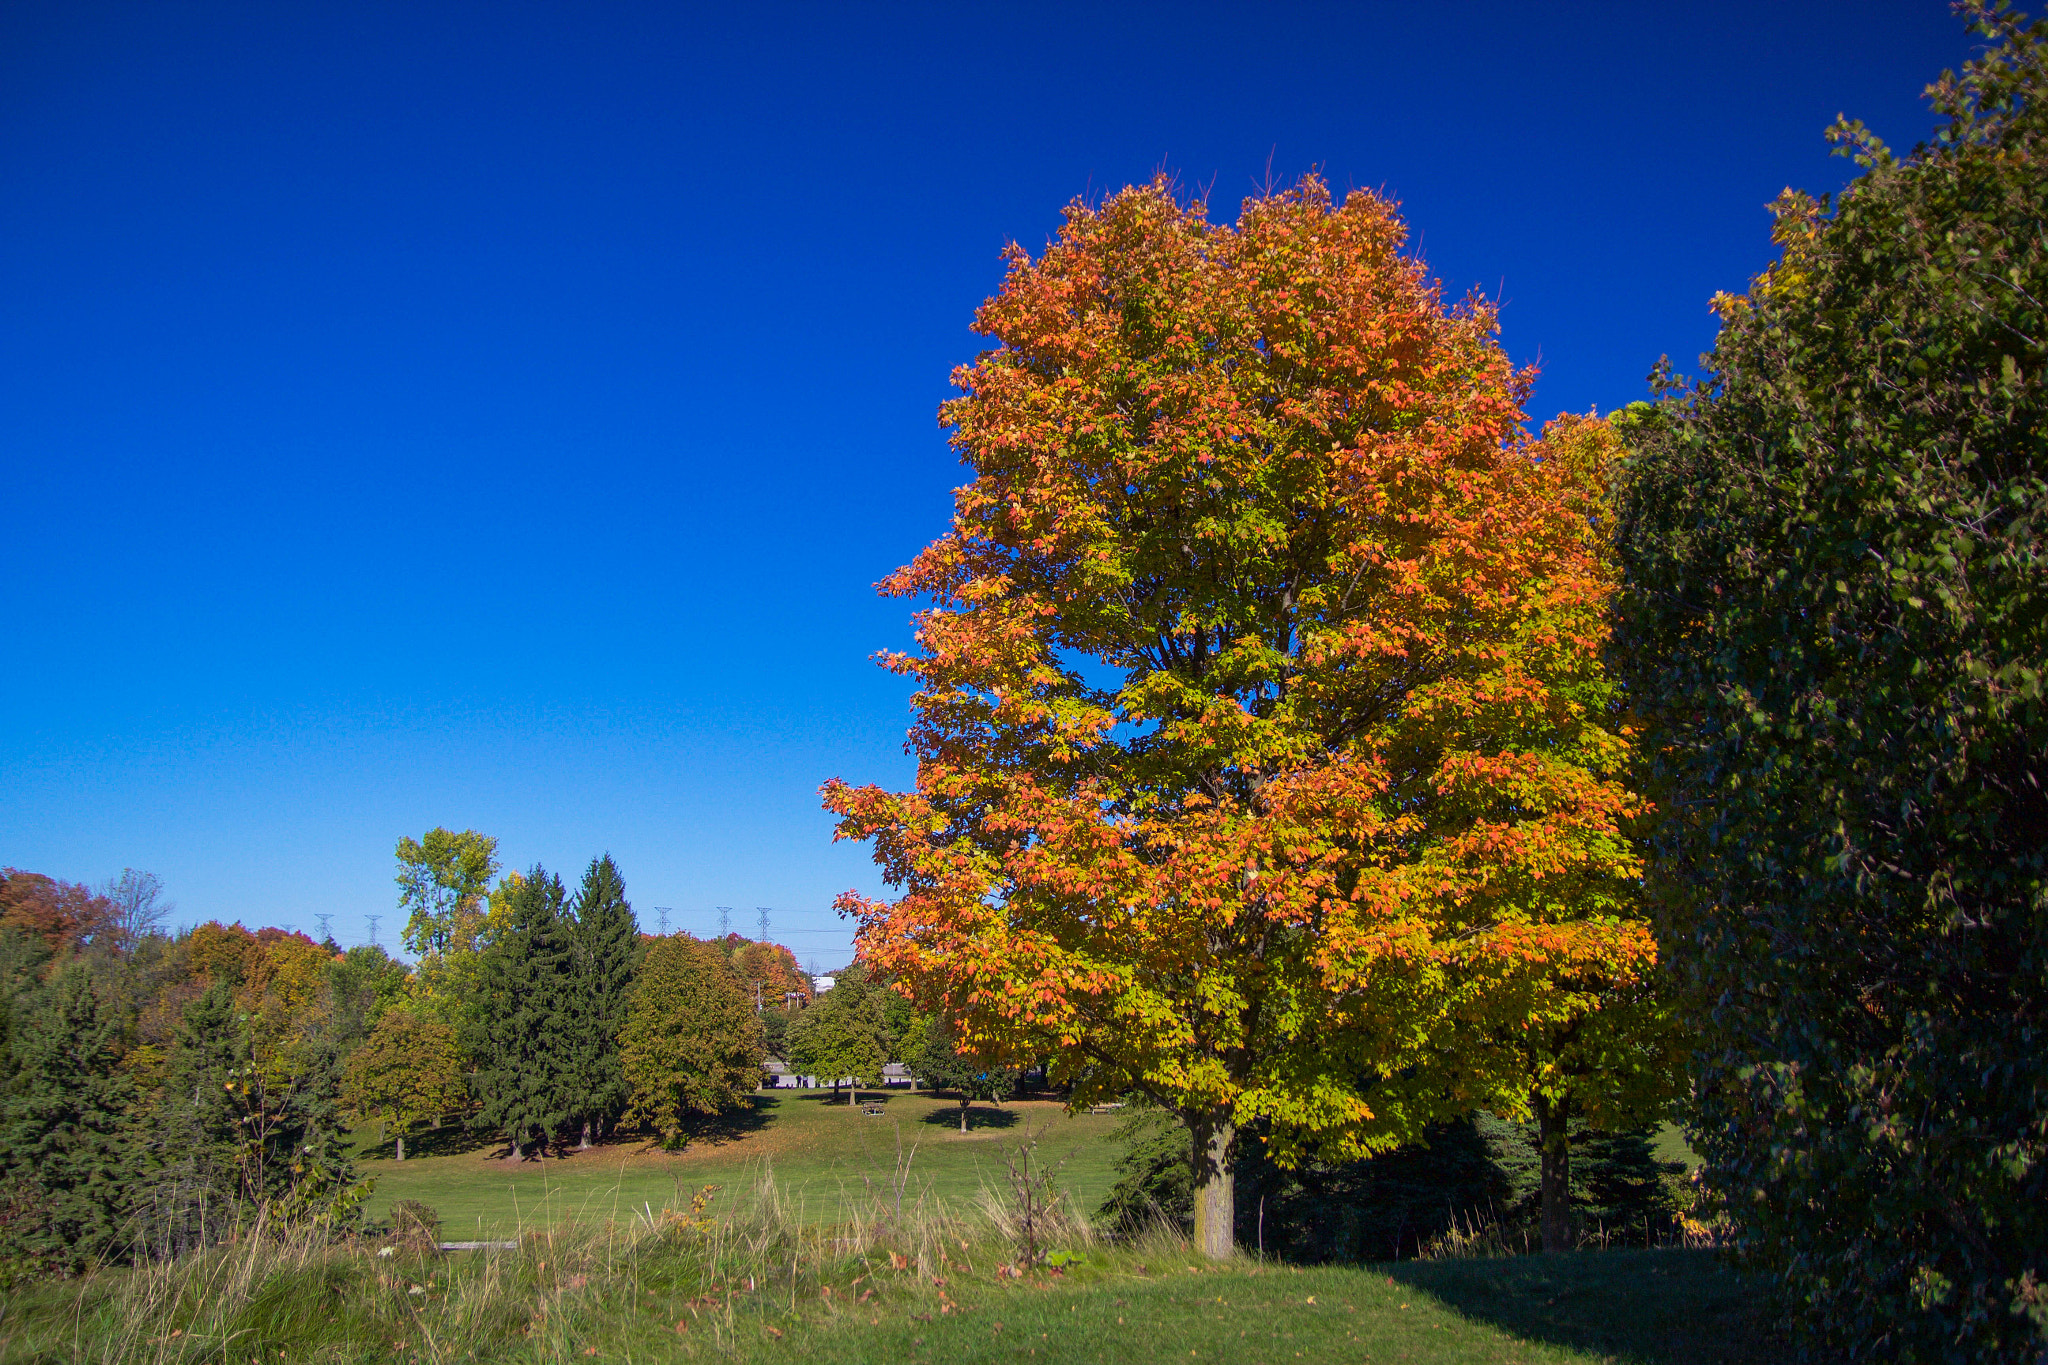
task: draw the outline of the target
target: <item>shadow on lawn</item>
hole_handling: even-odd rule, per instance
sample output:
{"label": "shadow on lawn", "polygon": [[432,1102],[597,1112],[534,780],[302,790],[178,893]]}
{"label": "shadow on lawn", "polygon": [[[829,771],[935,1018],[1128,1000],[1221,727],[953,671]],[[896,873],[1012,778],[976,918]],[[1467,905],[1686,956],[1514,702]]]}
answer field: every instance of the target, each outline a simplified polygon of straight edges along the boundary
{"label": "shadow on lawn", "polygon": [[[1018,1113],[1013,1110],[974,1105],[967,1110],[967,1127],[970,1132],[982,1129],[1008,1129],[1016,1126],[1020,1119]],[[959,1106],[956,1101],[930,1110],[921,1119],[922,1124],[958,1132],[961,1122]]]}
{"label": "shadow on lawn", "polygon": [[1524,1338],[1661,1365],[1710,1360],[1731,1365],[1757,1365],[1782,1358],[1780,1347],[1769,1340],[1756,1292],[1705,1250],[1612,1250],[1488,1259],[1401,1262],[1378,1267],[1397,1282],[1429,1294],[1469,1318],[1491,1323]]}
{"label": "shadow on lawn", "polygon": [[[461,1122],[448,1122],[439,1129],[424,1129],[408,1133],[405,1138],[407,1159],[467,1154],[493,1146],[503,1146],[493,1136],[481,1135],[468,1129]],[[395,1157],[394,1143],[389,1136],[373,1145],[365,1145],[355,1155],[357,1161],[392,1161]]]}

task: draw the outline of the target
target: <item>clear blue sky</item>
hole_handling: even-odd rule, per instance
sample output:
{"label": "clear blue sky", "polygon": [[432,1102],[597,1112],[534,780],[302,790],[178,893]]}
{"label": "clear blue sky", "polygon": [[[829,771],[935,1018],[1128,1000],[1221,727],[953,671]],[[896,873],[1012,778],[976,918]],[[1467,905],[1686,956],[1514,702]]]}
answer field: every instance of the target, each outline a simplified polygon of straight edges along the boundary
{"label": "clear blue sky", "polygon": [[1498,294],[1510,352],[1543,365],[1534,414],[1630,402],[1660,353],[1688,368],[1710,339],[1709,294],[1739,287],[1768,259],[1766,202],[1784,185],[1834,189],[1852,168],[1827,156],[1820,131],[1841,110],[1908,145],[1930,126],[1917,92],[1970,44],[1942,3],[1005,5],[221,4],[10,0],[0,11],[0,598],[10,649],[0,680],[0,862],[94,882],[131,865],[160,873],[184,920],[333,925],[351,943],[375,912],[394,943],[392,844],[438,823],[498,834],[507,863],[576,871],[600,849],[617,856],[645,924],[658,904],[701,933],[718,905],[775,907],[775,933],[823,968],[848,956],[832,894],[880,887],[862,848],[832,844],[814,793],[828,776],[904,785],[905,688],[868,659],[907,640],[905,610],[870,587],[942,528],[960,472],[933,418],[1007,238],[1042,246],[1064,203],[1170,169],[1231,217],[1244,193],[1309,169],[1401,199],[1421,250],[1450,287]]}

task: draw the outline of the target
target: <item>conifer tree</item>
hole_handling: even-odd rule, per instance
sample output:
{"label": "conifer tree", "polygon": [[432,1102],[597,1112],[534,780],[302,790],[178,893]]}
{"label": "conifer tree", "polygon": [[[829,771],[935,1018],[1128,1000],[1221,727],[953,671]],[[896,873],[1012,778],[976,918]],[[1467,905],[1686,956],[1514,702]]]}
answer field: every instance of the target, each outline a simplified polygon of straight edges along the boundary
{"label": "conifer tree", "polygon": [[85,965],[73,961],[47,986],[40,1008],[28,1014],[15,1042],[16,1071],[0,1131],[0,1173],[30,1182],[43,1194],[49,1212],[29,1252],[78,1268],[119,1250],[128,1195],[127,1119],[135,1099],[133,1082],[119,1067],[117,1019],[102,1008]]}
{"label": "conifer tree", "polygon": [[620,1038],[630,1005],[638,943],[637,927],[619,870],[608,853],[592,860],[575,900],[572,1047],[574,1106],[582,1126],[582,1145],[588,1146],[594,1129],[607,1132],[626,1107],[630,1093],[621,1065]]}
{"label": "conifer tree", "polygon": [[234,1228],[244,1154],[242,1117],[231,1090],[253,1069],[246,1032],[228,981],[219,979],[186,1006],[175,1028],[166,1083],[147,1112],[137,1167],[138,1250],[159,1257],[180,1255],[220,1239]]}
{"label": "conifer tree", "polygon": [[571,999],[573,924],[565,913],[565,891],[560,879],[537,864],[510,894],[505,928],[480,955],[473,1053],[479,1065],[474,1080],[479,1109],[473,1122],[478,1128],[501,1131],[519,1154],[526,1143],[538,1137],[544,1145],[565,1129],[574,1110]]}

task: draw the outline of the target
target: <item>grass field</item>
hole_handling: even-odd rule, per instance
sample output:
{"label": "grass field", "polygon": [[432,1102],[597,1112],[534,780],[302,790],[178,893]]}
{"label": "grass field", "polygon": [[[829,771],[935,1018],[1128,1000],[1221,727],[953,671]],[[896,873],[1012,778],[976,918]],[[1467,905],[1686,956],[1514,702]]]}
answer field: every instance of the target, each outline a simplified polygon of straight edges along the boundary
{"label": "grass field", "polygon": [[607,1144],[561,1158],[515,1162],[499,1159],[503,1144],[482,1145],[451,1129],[413,1144],[424,1153],[397,1163],[387,1143],[358,1152],[359,1169],[377,1180],[369,1211],[380,1220],[396,1199],[418,1200],[439,1212],[447,1238],[509,1238],[521,1230],[627,1219],[633,1210],[687,1204],[689,1192],[705,1184],[720,1184],[730,1199],[748,1197],[770,1172],[781,1196],[823,1220],[837,1219],[851,1198],[865,1204],[874,1190],[891,1188],[901,1155],[908,1163],[907,1195],[956,1203],[1003,1179],[1005,1155],[1035,1134],[1035,1159],[1058,1168],[1058,1182],[1085,1212],[1093,1210],[1113,1181],[1115,1116],[1067,1115],[1058,1103],[1031,1100],[971,1107],[969,1133],[958,1132],[959,1104],[920,1092],[862,1092],[887,1110],[869,1118],[826,1091],[780,1091],[754,1095],[750,1109],[676,1153],[665,1153],[641,1141]]}
{"label": "grass field", "polygon": [[[441,1238],[519,1239],[516,1248],[435,1254],[418,1243],[302,1234],[282,1242],[254,1237],[176,1262],[21,1288],[0,1298],[0,1365],[266,1365],[276,1361],[334,1365],[728,1361],[783,1365],[975,1365],[1147,1365],[1151,1362],[1413,1362],[1417,1365],[1757,1365],[1776,1358],[1752,1291],[1702,1250],[1626,1250],[1358,1266],[1291,1267],[1244,1257],[1217,1266],[1192,1257],[1180,1232],[1162,1227],[1133,1244],[1108,1244],[1086,1218],[1112,1179],[1114,1115],[1068,1116],[1050,1102],[975,1108],[970,1133],[957,1132],[957,1105],[906,1091],[890,1094],[878,1119],[829,1103],[825,1091],[758,1095],[747,1114],[678,1154],[619,1144],[544,1162],[509,1163],[451,1130],[425,1143],[431,1153],[402,1163],[365,1151],[380,1219],[395,1199],[416,1199],[442,1214]],[[1056,1269],[1021,1259],[1014,1206],[984,1196],[1004,1186],[1004,1154],[1031,1135],[1071,1198],[1037,1244],[1060,1251]]]}

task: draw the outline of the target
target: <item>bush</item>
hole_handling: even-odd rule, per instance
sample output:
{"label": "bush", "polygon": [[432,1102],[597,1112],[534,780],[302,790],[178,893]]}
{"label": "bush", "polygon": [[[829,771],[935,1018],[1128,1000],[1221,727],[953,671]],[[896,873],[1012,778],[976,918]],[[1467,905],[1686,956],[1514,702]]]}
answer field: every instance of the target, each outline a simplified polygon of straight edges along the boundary
{"label": "bush", "polygon": [[1935,140],[1900,159],[1852,122],[1831,133],[1866,169],[1835,205],[1788,191],[1775,207],[1781,256],[1742,299],[1716,299],[1724,323],[1705,378],[1626,423],[1634,457],[1619,503],[1618,547],[1624,575],[1617,646],[1657,756],[1659,932],[1705,1031],[1695,1056],[1695,1140],[1749,1265],[1773,1274],[1809,1359],[2037,1360],[2048,1321],[2037,1287],[2048,1274],[2048,728],[2042,685],[2048,657],[2048,461],[2041,416],[2048,371],[2044,29],[1977,10],[1996,48],[1929,92],[1947,123]]}
{"label": "bush", "polygon": [[[1488,1226],[1500,1242],[1538,1246],[1540,1151],[1534,1127],[1482,1113],[1431,1127],[1427,1139],[1363,1161],[1308,1161],[1291,1170],[1277,1166],[1253,1133],[1240,1144],[1235,1182],[1240,1245],[1293,1261],[1403,1260],[1454,1229]],[[1575,1219],[1587,1230],[1663,1242],[1676,1234],[1675,1186],[1682,1166],[1655,1158],[1646,1131],[1604,1134],[1576,1121],[1572,1126],[1572,1204]],[[1126,1145],[1115,1166],[1119,1174],[1098,1215],[1122,1235],[1136,1234],[1161,1221],[1186,1229],[1192,1224],[1192,1193],[1185,1131],[1161,1110],[1141,1109],[1113,1135]]]}

